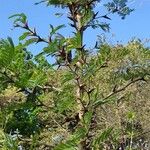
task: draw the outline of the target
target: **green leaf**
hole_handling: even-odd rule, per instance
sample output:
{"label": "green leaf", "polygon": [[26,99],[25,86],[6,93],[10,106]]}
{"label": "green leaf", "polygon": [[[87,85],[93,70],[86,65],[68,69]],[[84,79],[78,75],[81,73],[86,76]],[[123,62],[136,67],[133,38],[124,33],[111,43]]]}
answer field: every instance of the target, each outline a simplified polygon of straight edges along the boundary
{"label": "green leaf", "polygon": [[104,100],[102,99],[98,100],[93,103],[94,106],[103,105],[107,103],[112,102],[116,100],[116,98],[114,98],[113,96],[109,98]]}
{"label": "green leaf", "polygon": [[68,47],[67,46],[68,50],[69,51],[72,49],[76,48],[80,48],[81,44],[81,34],[79,32],[75,34],[75,37],[69,38],[67,40],[68,45],[67,43]]}
{"label": "green leaf", "polygon": [[76,150],[78,149],[74,146],[76,145],[72,145],[74,144],[70,142],[71,143],[63,143],[57,146],[55,146],[57,147],[53,149],[55,150]]}
{"label": "green leaf", "polygon": [[30,32],[25,32],[19,37],[19,41],[21,41],[25,39],[29,34],[30,36]]}
{"label": "green leaf", "polygon": [[29,46],[29,45],[37,42],[38,40],[38,38],[33,38],[26,40],[26,41],[24,45],[25,46]]}
{"label": "green leaf", "polygon": [[63,25],[65,24],[61,25],[60,25],[54,28],[51,24],[50,26],[51,30],[50,34],[51,36],[55,34],[56,34],[57,31],[67,26]]}
{"label": "green leaf", "polygon": [[92,118],[92,111],[85,113],[84,118],[84,123],[87,129],[88,129]]}
{"label": "green leaf", "polygon": [[62,78],[62,84],[63,84],[72,80],[73,78],[74,80],[74,74],[70,73],[71,72],[66,72]]}
{"label": "green leaf", "polygon": [[9,37],[8,36],[7,40],[3,40],[3,38],[0,42],[0,66],[5,66],[6,67],[10,65],[15,55],[15,50],[13,42],[11,38]]}
{"label": "green leaf", "polygon": [[91,22],[94,14],[93,10],[89,9],[86,9],[84,13],[85,13],[84,17],[81,18],[81,23],[83,26],[89,24],[87,23]]}
{"label": "green leaf", "polygon": [[14,20],[14,24],[15,23],[19,21],[24,24],[27,22],[27,18],[25,14],[23,13],[19,14],[15,14],[9,17],[9,19],[13,18],[17,18]]}
{"label": "green leaf", "polygon": [[113,2],[108,2],[108,3],[104,5],[107,9],[108,11],[112,13],[116,13],[120,16],[121,16],[122,19],[126,19],[124,18],[131,13],[134,9],[129,9],[131,8],[127,7],[127,2],[129,1],[125,0],[113,0]]}
{"label": "green leaf", "polygon": [[108,101],[108,100],[103,101],[105,100],[98,100],[96,101],[95,101],[93,105],[96,106],[101,105],[109,102]]}
{"label": "green leaf", "polygon": [[99,26],[103,31],[107,31],[108,32],[110,28],[109,24],[107,23],[101,23],[100,25],[99,23]]}
{"label": "green leaf", "polygon": [[63,16],[63,13],[55,13],[56,18],[57,17],[59,17]]}
{"label": "green leaf", "polygon": [[112,127],[110,128],[109,128],[102,132],[98,138],[94,141],[94,145],[98,144],[98,145],[102,143],[108,139],[113,129]]}
{"label": "green leaf", "polygon": [[83,127],[79,127],[81,128],[78,128],[74,134],[72,136],[71,141],[75,143],[79,143],[80,141],[81,140],[85,138],[87,131],[87,129]]}
{"label": "green leaf", "polygon": [[12,38],[8,37],[7,39],[9,42],[12,48],[14,48],[14,44]]}
{"label": "green leaf", "polygon": [[127,113],[127,117],[129,121],[133,121],[135,118],[135,112],[130,111],[130,112]]}
{"label": "green leaf", "polygon": [[44,52],[49,55],[50,54],[52,54],[58,51],[59,50],[58,47],[58,43],[56,38],[55,40],[48,45],[48,46],[43,49]]}
{"label": "green leaf", "polygon": [[85,138],[87,130],[84,128],[78,128],[75,133],[71,136],[70,140],[66,141],[66,143],[62,143],[55,148],[55,150],[77,150],[78,149],[77,145],[79,144],[81,140]]}

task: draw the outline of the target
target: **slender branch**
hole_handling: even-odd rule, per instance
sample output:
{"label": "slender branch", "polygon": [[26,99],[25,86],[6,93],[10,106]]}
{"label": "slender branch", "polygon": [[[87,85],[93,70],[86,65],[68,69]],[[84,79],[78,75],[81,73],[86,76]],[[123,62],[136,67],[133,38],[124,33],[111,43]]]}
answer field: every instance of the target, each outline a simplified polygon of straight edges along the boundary
{"label": "slender branch", "polygon": [[128,83],[124,86],[117,89],[115,89],[102,100],[105,100],[118,93],[125,90],[127,88],[134,83],[140,81],[144,81],[146,80],[142,77],[140,77],[138,78],[133,80]]}
{"label": "slender branch", "polygon": [[131,85],[139,81],[147,81],[143,78],[145,77],[138,77],[140,78],[135,78],[137,79],[132,80],[124,86],[117,89],[116,90],[116,85],[113,90],[113,91],[104,98],[102,100],[98,101],[95,103],[94,102],[94,106],[93,104],[94,108],[98,107],[100,104],[104,104],[110,101],[109,98],[117,94],[118,93],[119,93],[125,90]]}
{"label": "slender branch", "polygon": [[27,23],[23,26],[19,24],[16,24],[15,27],[18,27],[26,30],[30,32],[30,35],[28,36],[33,36],[37,38],[37,43],[42,42],[49,44],[51,42],[49,41],[48,41],[43,38],[39,35],[37,33],[34,27],[33,31],[30,27],[29,29],[28,23]]}

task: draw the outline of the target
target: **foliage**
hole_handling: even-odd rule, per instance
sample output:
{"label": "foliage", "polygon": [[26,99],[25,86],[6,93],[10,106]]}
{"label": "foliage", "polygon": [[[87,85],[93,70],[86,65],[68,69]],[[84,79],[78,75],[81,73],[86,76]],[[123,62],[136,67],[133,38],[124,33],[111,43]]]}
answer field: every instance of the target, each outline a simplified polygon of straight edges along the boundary
{"label": "foliage", "polygon": [[[111,149],[109,150],[124,149],[148,149],[146,143],[150,137],[148,136],[150,124],[148,118],[150,102],[149,103],[150,63],[150,49],[144,46],[140,40],[132,40],[126,45],[111,45],[106,42],[102,42],[99,37],[92,51],[83,44],[84,32],[90,27],[94,29],[99,27],[104,31],[109,31],[109,24],[101,21],[103,19],[110,20],[110,14],[116,13],[123,19],[133,11],[127,5],[127,0],[114,0],[104,5],[109,13],[99,16],[100,13],[94,11],[96,4],[102,1],[94,0],[84,0],[80,1],[66,0],[45,0],[35,4],[43,2],[54,6],[68,9],[68,17],[70,25],[74,30],[72,37],[65,37],[59,32],[67,27],[63,24],[55,27],[50,24],[50,30],[49,37],[46,39],[37,34],[36,29],[29,26],[27,19],[24,13],[12,15],[9,19],[14,19],[14,26],[26,30],[19,38],[19,44],[15,45],[10,37],[0,40],[0,118],[1,122],[0,124],[1,130],[0,145],[1,149],[45,149],[66,150]],[[34,43],[38,43],[43,42],[47,44],[38,55],[34,56],[28,50],[28,46]],[[47,57],[55,57],[55,62],[49,63]]]}

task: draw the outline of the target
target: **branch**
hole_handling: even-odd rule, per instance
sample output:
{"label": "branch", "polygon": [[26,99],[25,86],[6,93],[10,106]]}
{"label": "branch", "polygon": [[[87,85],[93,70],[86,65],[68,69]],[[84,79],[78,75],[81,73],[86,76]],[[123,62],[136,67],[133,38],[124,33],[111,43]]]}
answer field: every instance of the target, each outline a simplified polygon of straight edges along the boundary
{"label": "branch", "polygon": [[118,93],[125,90],[127,88],[131,85],[139,81],[145,81],[144,77],[142,77],[132,80],[124,86],[117,89],[114,88],[112,92],[106,96],[103,100],[105,100]]}
{"label": "branch", "polygon": [[24,25],[25,26],[19,25],[21,24],[16,24],[15,27],[19,27],[26,30],[30,32],[30,36],[33,36],[37,38],[37,43],[41,42],[45,42],[45,43],[49,44],[50,40],[48,41],[43,38],[39,35],[37,33],[34,27],[33,31],[31,28],[29,28],[27,21]]}
{"label": "branch", "polygon": [[140,78],[135,78],[137,79],[132,80],[124,86],[117,89],[116,90],[116,85],[113,90],[113,91],[104,98],[103,99],[103,100],[96,101],[94,104],[94,106],[95,108],[99,106],[100,104],[104,104],[110,101],[109,98],[117,94],[118,93],[119,93],[125,90],[131,85],[139,81],[147,81],[143,78],[145,77],[138,77]]}

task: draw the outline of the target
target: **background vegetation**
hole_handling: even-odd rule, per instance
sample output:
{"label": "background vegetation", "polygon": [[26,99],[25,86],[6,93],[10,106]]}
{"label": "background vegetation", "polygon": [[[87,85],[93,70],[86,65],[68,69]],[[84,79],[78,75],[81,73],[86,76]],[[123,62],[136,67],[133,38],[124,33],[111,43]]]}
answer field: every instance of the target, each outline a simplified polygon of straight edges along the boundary
{"label": "background vegetation", "polygon": [[[109,13],[102,15],[94,11],[94,6],[102,1],[94,0],[83,0],[79,1],[69,0],[46,0],[39,3],[45,3],[49,6],[61,7],[68,10],[68,21],[73,30],[72,37],[65,37],[60,33],[61,29],[67,30],[63,24],[56,27],[50,24],[50,33],[47,39],[41,37],[37,32],[35,28],[30,27],[25,14],[15,14],[9,18],[14,20],[14,26],[26,30],[19,38],[19,43],[15,45],[10,37],[0,40],[0,135],[0,149],[5,150],[47,150],[51,149],[58,150],[148,150],[150,141],[150,122],[149,118],[150,110],[150,103],[149,99],[150,95],[150,49],[144,46],[140,40],[133,39],[126,45],[119,44],[117,45],[111,45],[99,36],[92,49],[88,49],[83,41],[84,38],[89,38],[84,36],[84,32],[89,28],[99,28],[107,32],[110,28],[107,22],[110,18],[110,14],[117,14],[123,19],[133,11],[127,5],[127,0],[114,0],[104,5]],[[28,45],[42,42],[46,43],[46,47],[38,55],[34,56],[28,50]],[[55,62],[49,63],[49,58],[55,58]],[[60,18],[62,14],[56,13]]]}

